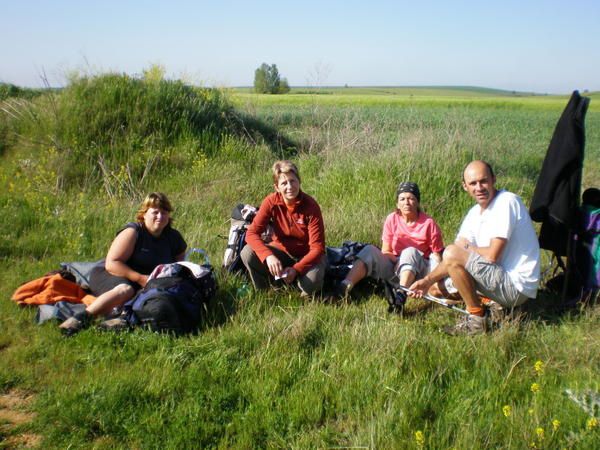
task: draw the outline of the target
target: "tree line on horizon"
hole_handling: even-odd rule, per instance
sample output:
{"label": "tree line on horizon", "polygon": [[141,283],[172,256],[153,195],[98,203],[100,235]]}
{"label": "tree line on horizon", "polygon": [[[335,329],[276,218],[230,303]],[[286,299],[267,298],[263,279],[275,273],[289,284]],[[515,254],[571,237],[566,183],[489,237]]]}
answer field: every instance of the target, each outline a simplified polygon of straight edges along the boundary
{"label": "tree line on horizon", "polygon": [[280,76],[279,71],[276,64],[270,64],[263,63],[255,70],[254,83],[254,88],[255,92],[263,94],[284,94],[289,92],[290,88],[287,79]]}

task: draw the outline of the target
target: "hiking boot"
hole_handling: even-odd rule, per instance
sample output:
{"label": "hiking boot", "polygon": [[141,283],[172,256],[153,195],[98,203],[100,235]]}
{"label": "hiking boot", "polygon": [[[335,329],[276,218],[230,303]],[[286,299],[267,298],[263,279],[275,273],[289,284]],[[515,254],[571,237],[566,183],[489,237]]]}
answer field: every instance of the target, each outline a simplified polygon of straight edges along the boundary
{"label": "hiking boot", "polygon": [[391,283],[385,282],[385,296],[388,303],[388,313],[402,313],[405,304],[407,299],[407,295],[406,292],[398,288],[395,288]]}
{"label": "hiking boot", "polygon": [[444,328],[444,332],[450,335],[472,335],[483,334],[487,331],[488,325],[487,323],[488,319],[487,315],[482,317],[470,314],[460,320],[457,324],[453,326],[449,326]]}
{"label": "hiking boot", "polygon": [[113,331],[117,332],[124,331],[130,329],[129,324],[125,318],[121,317],[117,317],[115,318],[106,320],[99,324],[98,328],[104,331]]}
{"label": "hiking boot", "polygon": [[350,296],[350,294],[351,286],[345,283],[341,282],[337,284],[336,284],[334,288],[334,292],[333,293],[336,298],[344,300],[348,300]]}
{"label": "hiking boot", "polygon": [[79,313],[69,318],[62,322],[59,326],[63,334],[67,336],[71,336],[88,327],[92,323],[93,316],[84,311],[83,313]]}
{"label": "hiking boot", "polygon": [[505,320],[506,316],[506,312],[504,308],[498,303],[490,299],[486,305],[488,310],[489,318],[491,324],[496,324],[498,325]]}

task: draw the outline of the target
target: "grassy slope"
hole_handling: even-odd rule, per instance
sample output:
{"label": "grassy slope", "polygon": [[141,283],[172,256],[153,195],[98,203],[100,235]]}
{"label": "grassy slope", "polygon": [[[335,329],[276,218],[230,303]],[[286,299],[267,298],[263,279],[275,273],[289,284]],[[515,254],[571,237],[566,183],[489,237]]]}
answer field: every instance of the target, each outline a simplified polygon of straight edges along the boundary
{"label": "grassy slope", "polygon": [[[525,448],[533,442],[539,447],[594,448],[599,431],[586,429],[587,414],[565,398],[564,389],[599,391],[598,307],[562,317],[546,311],[555,298],[542,293],[530,320],[482,337],[451,339],[437,330],[457,318],[452,313],[412,301],[404,318],[386,315],[384,301],[375,294],[341,307],[302,302],[295,292],[237,295],[243,279],[220,275],[221,290],[204,331],[198,336],[176,339],[140,332],[124,335],[102,334],[92,329],[71,340],[62,339],[55,327],[32,325],[33,310],[19,309],[7,301],[0,302],[0,391],[19,389],[35,393],[36,421],[3,434],[31,431],[44,435],[44,446],[134,447],[309,448],[335,447],[420,448],[415,432],[423,430],[425,448]],[[513,105],[497,99],[411,99],[411,103],[394,101],[387,96],[240,96],[236,104],[303,143],[303,153],[296,158],[302,172],[304,188],[322,203],[329,246],[348,238],[378,243],[382,219],[392,209],[392,191],[399,180],[409,178],[420,182],[426,210],[440,221],[446,237],[450,239],[470,201],[459,189],[460,168],[473,156],[489,158],[496,167],[501,185],[520,193],[527,200],[564,99],[517,99]],[[0,294],[6,299],[20,282],[40,275],[64,260],[91,260],[103,255],[116,227],[129,219],[135,208],[135,200],[106,200],[102,190],[55,196],[40,182],[26,193],[10,187],[15,171],[24,164],[25,149],[14,149],[4,155],[2,165],[2,258],[0,262]],[[239,201],[258,202],[270,189],[268,169],[275,156],[268,148],[232,145],[203,164],[167,177],[154,177],[146,188],[168,191],[176,207],[176,223],[190,243],[207,248],[216,266],[222,253],[230,208]],[[599,186],[600,113],[594,108],[588,115],[588,149],[584,183]],[[533,369],[536,360],[544,361],[543,373]],[[508,418],[502,413],[505,405],[512,407]],[[538,394],[531,391],[533,382],[541,386]],[[552,419],[562,422],[554,432]]]}

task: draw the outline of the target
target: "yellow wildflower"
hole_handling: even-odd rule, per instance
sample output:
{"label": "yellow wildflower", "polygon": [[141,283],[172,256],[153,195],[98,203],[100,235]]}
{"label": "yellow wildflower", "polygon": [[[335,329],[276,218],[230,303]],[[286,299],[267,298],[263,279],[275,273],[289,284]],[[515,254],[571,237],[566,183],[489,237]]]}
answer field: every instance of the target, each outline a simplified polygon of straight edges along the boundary
{"label": "yellow wildflower", "polygon": [[544,429],[540,427],[537,427],[535,431],[538,439],[539,441],[543,441],[544,439]]}
{"label": "yellow wildflower", "polygon": [[530,388],[533,393],[535,394],[539,392],[540,390],[540,385],[537,383],[533,383]]}
{"label": "yellow wildflower", "polygon": [[534,365],[534,369],[537,375],[540,376],[543,374],[545,365],[543,361],[539,360],[537,361],[536,361]]}
{"label": "yellow wildflower", "polygon": [[534,409],[533,408],[529,408],[528,410],[528,414],[531,415],[535,414],[534,413]]}
{"label": "yellow wildflower", "polygon": [[560,421],[556,419],[555,419],[553,420],[552,421],[552,426],[554,431],[557,431],[559,429],[560,425]]}
{"label": "yellow wildflower", "polygon": [[598,427],[599,423],[598,419],[595,417],[591,417],[587,420],[586,425],[587,430],[593,430],[593,429]]}
{"label": "yellow wildflower", "polygon": [[511,415],[512,409],[510,405],[505,405],[504,407],[503,405],[502,411],[505,417],[509,417]]}
{"label": "yellow wildflower", "polygon": [[425,443],[425,439],[424,434],[421,430],[419,430],[415,432],[415,437],[416,445],[420,448],[422,448],[423,447]]}

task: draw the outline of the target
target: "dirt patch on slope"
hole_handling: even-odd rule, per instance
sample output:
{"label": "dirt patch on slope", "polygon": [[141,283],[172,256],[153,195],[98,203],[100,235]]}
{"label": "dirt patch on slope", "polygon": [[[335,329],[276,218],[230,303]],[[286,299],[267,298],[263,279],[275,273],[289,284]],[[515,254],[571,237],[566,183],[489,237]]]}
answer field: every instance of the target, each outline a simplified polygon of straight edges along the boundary
{"label": "dirt patch on slope", "polygon": [[[33,395],[16,389],[4,394],[0,394],[0,444],[5,448],[33,448],[38,447],[42,440],[41,436],[30,433],[15,434],[14,428],[31,422],[35,418],[35,414],[28,410],[33,399]],[[3,435],[7,438],[3,441],[2,439]]]}

